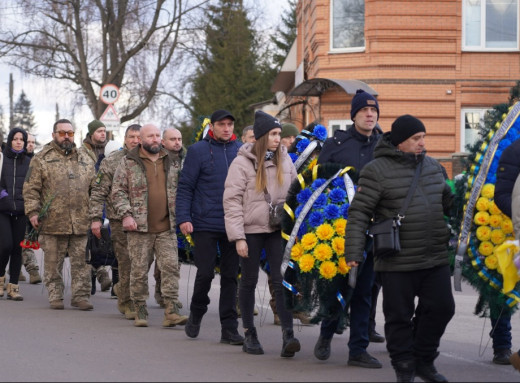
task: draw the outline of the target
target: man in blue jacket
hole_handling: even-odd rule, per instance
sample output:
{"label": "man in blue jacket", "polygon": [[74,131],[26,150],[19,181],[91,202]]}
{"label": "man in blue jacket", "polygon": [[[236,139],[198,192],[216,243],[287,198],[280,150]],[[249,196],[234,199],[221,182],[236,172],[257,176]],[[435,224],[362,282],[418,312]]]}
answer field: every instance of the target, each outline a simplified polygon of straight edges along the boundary
{"label": "man in blue jacket", "polygon": [[190,315],[185,327],[186,335],[192,339],[198,336],[202,319],[210,302],[208,294],[215,274],[215,266],[220,253],[220,286],[219,311],[221,326],[221,342],[233,345],[243,345],[243,337],[237,332],[238,324],[236,306],[237,280],[239,264],[239,257],[234,243],[228,242],[224,221],[223,199],[224,185],[229,166],[235,157],[241,144],[233,132],[235,119],[231,113],[225,110],[217,110],[211,115],[210,129],[203,139],[189,147],[180,176],[176,200],[177,224],[184,235],[190,234],[194,242],[194,261],[197,269],[190,309]]}

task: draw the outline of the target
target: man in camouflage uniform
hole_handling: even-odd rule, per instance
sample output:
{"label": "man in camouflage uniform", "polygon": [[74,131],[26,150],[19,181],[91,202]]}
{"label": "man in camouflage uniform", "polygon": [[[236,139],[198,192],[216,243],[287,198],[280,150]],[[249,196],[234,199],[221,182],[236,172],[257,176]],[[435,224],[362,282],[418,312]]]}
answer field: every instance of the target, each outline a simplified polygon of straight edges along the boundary
{"label": "man in camouflage uniform", "polygon": [[131,150],[138,146],[140,139],[140,125],[134,124],[128,127],[125,133],[124,146],[122,150],[115,151],[102,160],[96,177],[92,185],[89,207],[89,211],[91,222],[91,228],[92,232],[96,237],[101,238],[101,232],[103,212],[103,207],[106,206],[106,215],[109,220],[110,225],[111,237],[116,258],[117,258],[119,274],[119,280],[115,287],[118,303],[118,309],[128,320],[135,319],[135,310],[132,302],[130,298],[130,273],[131,267],[129,253],[127,247],[127,238],[126,234],[123,230],[122,221],[117,217],[110,194],[111,194],[113,179],[115,171],[122,158]]}
{"label": "man in camouflage uniform", "polygon": [[[71,273],[71,306],[84,310],[92,310],[94,306],[89,302],[91,290],[90,265],[85,263],[85,250],[89,223],[88,208],[90,184],[95,176],[95,172],[85,151],[76,149],[74,142],[74,131],[71,121],[60,118],[53,126],[52,141],[44,146],[42,150],[33,157],[24,185],[23,192],[25,204],[25,212],[34,228],[40,230],[39,241],[44,253],[44,283],[48,291],[51,309],[63,309],[64,286],[62,273],[65,256],[69,254]],[[52,197],[45,217],[39,220],[38,215]]]}
{"label": "man in camouflage uniform", "polygon": [[121,161],[114,175],[111,197],[117,214],[122,220],[123,228],[127,232],[128,246],[131,263],[130,286],[130,295],[136,309],[135,327],[148,327],[148,316],[146,301],[149,295],[148,284],[148,273],[155,251],[155,257],[162,274],[161,291],[165,305],[165,312],[163,326],[168,327],[186,324],[188,317],[179,314],[178,292],[179,288],[179,276],[175,215],[175,201],[177,188],[179,167],[161,146],[161,132],[155,125],[147,124],[142,127],[140,132],[141,144],[129,152]]}
{"label": "man in camouflage uniform", "polygon": [[[106,127],[103,122],[96,120],[92,120],[88,125],[88,132],[85,139],[83,141],[82,150],[85,150],[91,159],[96,172],[99,170],[100,163],[105,157],[104,153],[107,142],[106,137]],[[95,285],[96,277],[101,287],[101,291],[106,291],[111,287],[112,283],[106,266],[93,263],[91,266],[92,289],[91,294],[94,295],[96,291],[96,283]]]}
{"label": "man in camouflage uniform", "polygon": [[[177,128],[166,128],[163,132],[161,141],[162,145],[168,152],[174,161],[178,163],[181,170],[187,150],[182,144],[182,134]],[[156,283],[154,296],[157,303],[162,307],[164,307],[164,301],[161,294],[161,273],[158,267],[157,263],[155,263],[154,270],[154,278]],[[179,262],[179,268],[180,266],[181,252],[186,250],[178,248]]]}

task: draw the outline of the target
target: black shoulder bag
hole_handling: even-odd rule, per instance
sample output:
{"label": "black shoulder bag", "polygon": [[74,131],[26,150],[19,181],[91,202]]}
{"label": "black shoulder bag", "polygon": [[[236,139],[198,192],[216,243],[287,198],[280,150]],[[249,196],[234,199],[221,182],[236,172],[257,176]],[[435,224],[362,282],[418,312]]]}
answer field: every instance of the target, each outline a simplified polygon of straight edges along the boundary
{"label": "black shoulder bag", "polygon": [[98,239],[92,232],[91,229],[88,229],[87,236],[87,240],[85,258],[86,263],[92,265],[96,268],[102,266],[112,266],[116,265],[116,258],[114,253],[111,239],[109,229],[103,226],[101,229],[101,238]]}
{"label": "black shoulder bag", "polygon": [[394,217],[385,219],[379,222],[372,224],[367,233],[372,236],[374,241],[373,245],[374,251],[374,255],[378,257],[385,257],[397,255],[401,250],[399,232],[401,221],[405,216],[404,214],[408,207],[417,185],[419,176],[422,168],[422,161],[417,167],[412,183],[400,212]]}
{"label": "black shoulder bag", "polygon": [[264,197],[269,206],[269,226],[275,229],[281,229],[282,214],[285,201],[274,205],[272,203],[271,197],[268,192],[266,187],[264,187]]}

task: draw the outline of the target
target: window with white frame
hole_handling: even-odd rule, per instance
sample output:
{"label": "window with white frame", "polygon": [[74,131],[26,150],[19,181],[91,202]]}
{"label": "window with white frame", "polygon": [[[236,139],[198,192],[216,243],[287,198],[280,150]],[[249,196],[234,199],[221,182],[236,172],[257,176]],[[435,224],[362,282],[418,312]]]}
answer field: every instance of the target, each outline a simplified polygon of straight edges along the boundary
{"label": "window with white frame", "polygon": [[352,51],[359,51],[365,49],[365,38],[364,34],[365,18],[365,0],[330,0],[331,24],[331,50]]}
{"label": "window with white frame", "polygon": [[480,138],[480,130],[484,123],[484,117],[486,113],[489,109],[481,108],[477,109],[461,109],[461,115],[462,129],[460,151],[463,152],[467,152],[468,148],[467,147],[475,144]]}
{"label": "window with white frame", "polygon": [[336,130],[347,130],[349,126],[353,124],[353,121],[349,119],[348,120],[344,119],[346,120],[329,120],[328,127],[328,136],[331,137],[333,136]]}
{"label": "window with white frame", "polygon": [[490,50],[501,51],[514,50],[518,49],[518,4],[519,0],[463,0],[463,31],[464,35],[463,48],[467,50]]}

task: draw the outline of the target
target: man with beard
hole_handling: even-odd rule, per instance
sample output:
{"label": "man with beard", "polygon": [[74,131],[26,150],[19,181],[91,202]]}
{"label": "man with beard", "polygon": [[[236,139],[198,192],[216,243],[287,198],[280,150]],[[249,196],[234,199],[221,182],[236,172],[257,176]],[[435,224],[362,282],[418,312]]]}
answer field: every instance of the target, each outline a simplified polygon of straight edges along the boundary
{"label": "man with beard", "polygon": [[148,284],[148,270],[154,255],[162,274],[161,291],[165,306],[163,326],[168,327],[186,324],[188,317],[179,314],[180,304],[178,298],[179,276],[175,215],[175,200],[177,189],[179,167],[161,146],[161,134],[159,128],[151,124],[146,124],[140,130],[141,144],[129,151],[119,164],[114,175],[111,197],[117,216],[122,220],[123,230],[127,231],[128,249],[131,263],[130,282],[130,296],[136,310],[135,327],[148,327],[148,314],[146,302],[149,295]]}
{"label": "man with beard", "polygon": [[[71,306],[84,310],[92,310],[93,306],[90,302],[91,289],[90,266],[85,263],[85,250],[87,239],[87,232],[90,223],[88,214],[89,186],[95,175],[95,169],[90,164],[87,152],[77,150],[73,140],[75,132],[71,122],[66,119],[59,119],[53,126],[52,141],[44,146],[42,150],[33,157],[23,188],[26,214],[34,228],[39,230],[39,241],[44,253],[44,282],[49,294],[50,308],[60,310],[64,308],[63,300],[64,286],[62,273],[65,256],[69,254],[71,277]],[[39,219],[39,215],[44,207],[48,207],[45,216]]]}
{"label": "man with beard", "polygon": [[[106,127],[102,121],[94,120],[88,124],[88,132],[82,146],[79,150],[85,150],[88,155],[91,159],[92,164],[95,168],[98,173],[100,164],[105,157],[104,153],[107,142],[106,137]],[[101,287],[101,291],[106,291],[111,287],[112,283],[110,276],[105,265],[93,263],[91,272],[92,284],[92,289],[91,294],[94,295],[96,291],[96,277]]]}
{"label": "man with beard", "polygon": [[[167,128],[163,130],[161,144],[168,152],[174,161],[178,163],[180,168],[182,168],[186,154],[186,149],[183,145],[181,132],[175,128]],[[164,307],[164,301],[161,295],[161,273],[158,267],[157,263],[154,264],[154,278],[156,283],[154,296],[157,303],[162,307]],[[181,259],[186,259],[187,256],[185,248],[178,248],[179,262],[179,268]]]}

